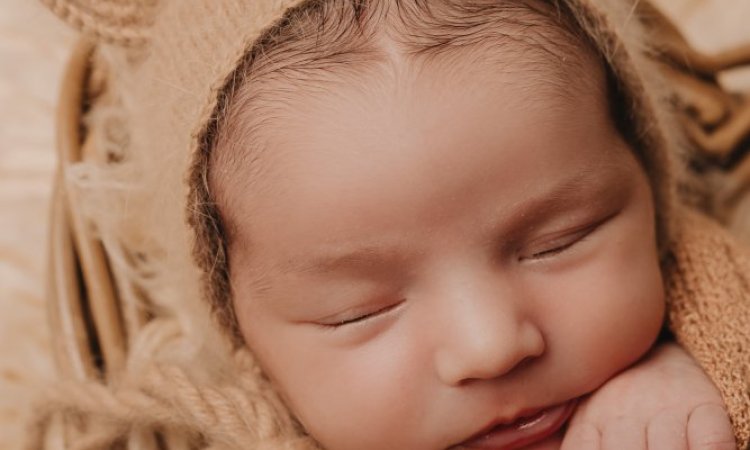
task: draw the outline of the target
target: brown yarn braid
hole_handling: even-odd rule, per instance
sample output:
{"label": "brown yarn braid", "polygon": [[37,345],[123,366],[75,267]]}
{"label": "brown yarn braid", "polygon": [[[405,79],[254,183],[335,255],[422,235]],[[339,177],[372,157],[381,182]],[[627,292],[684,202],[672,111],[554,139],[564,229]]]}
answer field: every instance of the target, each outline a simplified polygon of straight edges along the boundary
{"label": "brown yarn braid", "polygon": [[135,379],[124,381],[114,388],[99,382],[64,381],[50,387],[42,396],[43,400],[36,405],[34,420],[30,422],[27,435],[30,439],[25,446],[26,450],[44,449],[44,431],[56,414],[63,414],[66,418],[83,417],[89,418],[88,429],[73,441],[71,448],[78,450],[88,450],[108,448],[127,437],[134,430],[176,430],[185,435],[193,436],[192,442],[203,442],[207,448],[284,448],[306,450],[318,448],[313,440],[302,435],[297,439],[289,439],[296,426],[272,391],[257,382],[258,378],[243,360],[248,360],[245,352],[239,351],[235,359],[244,367],[231,386],[202,386],[191,381],[183,369],[175,366],[164,365],[152,367]]}

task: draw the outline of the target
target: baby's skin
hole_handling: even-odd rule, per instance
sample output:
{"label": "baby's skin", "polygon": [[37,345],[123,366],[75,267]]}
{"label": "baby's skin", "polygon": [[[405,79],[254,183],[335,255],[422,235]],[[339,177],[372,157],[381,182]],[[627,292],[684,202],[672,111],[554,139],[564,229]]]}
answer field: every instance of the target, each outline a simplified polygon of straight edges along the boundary
{"label": "baby's skin", "polygon": [[503,55],[469,70],[456,70],[456,63],[425,62],[416,69],[395,54],[376,70],[351,73],[314,91],[284,86],[293,107],[279,106],[266,122],[265,151],[245,160],[253,163],[215,170],[227,175],[214,185],[223,216],[234,232],[229,252],[233,301],[242,335],[292,412],[309,433],[329,450],[433,450],[466,448],[507,449],[622,450],[733,449],[731,429],[717,390],[692,359],[672,343],[653,346],[665,322],[665,290],[658,258],[653,192],[643,167],[610,118],[603,67],[591,56],[582,57],[590,70],[573,70],[561,65],[557,74]]}

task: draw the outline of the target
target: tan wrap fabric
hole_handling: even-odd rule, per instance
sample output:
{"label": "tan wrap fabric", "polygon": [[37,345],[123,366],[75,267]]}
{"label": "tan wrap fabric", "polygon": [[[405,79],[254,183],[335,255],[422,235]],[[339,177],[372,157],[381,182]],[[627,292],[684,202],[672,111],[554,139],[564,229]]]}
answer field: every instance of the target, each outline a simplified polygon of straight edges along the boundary
{"label": "tan wrap fabric", "polygon": [[694,211],[683,209],[679,215],[679,220],[670,245],[675,258],[666,266],[665,277],[667,281],[669,326],[676,336],[678,342],[698,360],[719,388],[731,415],[740,449],[747,448],[750,435],[750,356],[749,352],[750,330],[750,248],[741,244],[725,229],[716,222]]}

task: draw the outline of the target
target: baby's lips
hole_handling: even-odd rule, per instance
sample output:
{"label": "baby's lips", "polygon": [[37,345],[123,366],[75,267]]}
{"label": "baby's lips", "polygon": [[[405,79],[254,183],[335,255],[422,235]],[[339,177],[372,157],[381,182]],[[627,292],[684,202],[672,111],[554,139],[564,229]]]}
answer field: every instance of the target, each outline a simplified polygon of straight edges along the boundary
{"label": "baby's lips", "polygon": [[465,448],[489,450],[506,450],[517,449],[540,441],[554,434],[564,425],[571,415],[578,401],[574,399],[562,404],[539,410],[523,417],[517,419],[511,423],[498,423],[489,425],[465,441],[455,446],[455,448]]}

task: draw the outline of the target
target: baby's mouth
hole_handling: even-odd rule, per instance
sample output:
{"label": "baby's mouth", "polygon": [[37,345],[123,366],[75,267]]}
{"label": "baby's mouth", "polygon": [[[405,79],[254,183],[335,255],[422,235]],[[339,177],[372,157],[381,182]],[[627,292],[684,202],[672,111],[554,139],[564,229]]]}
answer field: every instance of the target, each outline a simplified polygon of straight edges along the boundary
{"label": "baby's mouth", "polygon": [[452,448],[465,448],[489,450],[506,450],[519,449],[543,440],[559,431],[572,414],[577,403],[575,399],[565,403],[536,411],[521,417],[510,423],[499,423],[490,425],[465,441]]}

